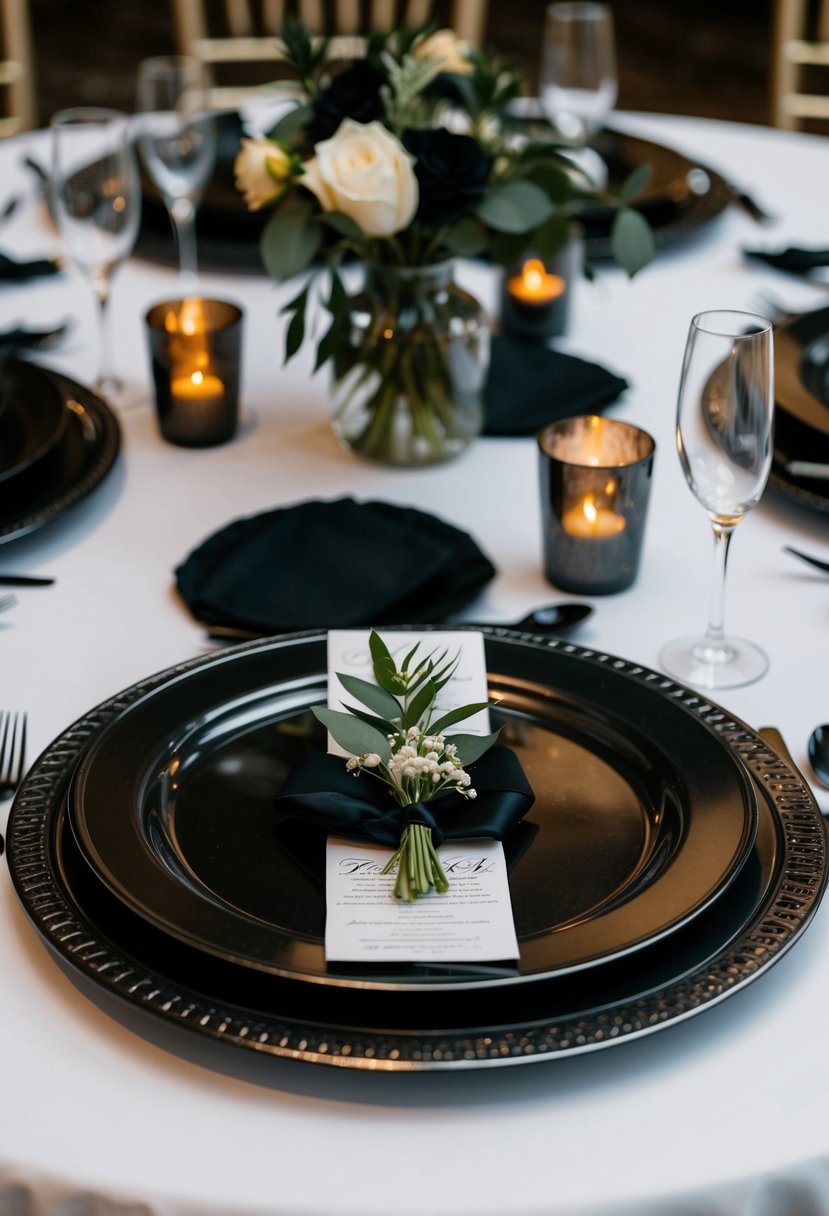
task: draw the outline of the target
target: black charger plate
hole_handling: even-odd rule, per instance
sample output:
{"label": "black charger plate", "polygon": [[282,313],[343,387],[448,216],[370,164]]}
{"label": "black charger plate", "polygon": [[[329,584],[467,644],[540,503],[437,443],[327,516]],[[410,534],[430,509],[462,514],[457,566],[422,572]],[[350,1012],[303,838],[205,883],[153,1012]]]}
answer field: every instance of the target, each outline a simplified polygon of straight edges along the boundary
{"label": "black charger plate", "polygon": [[829,480],[791,474],[786,466],[792,461],[810,461],[829,464],[829,306],[785,319],[775,326],[775,390],[776,410],[773,464],[770,485],[800,506],[825,514],[829,513]]}
{"label": "black charger plate", "polygon": [[111,470],[120,449],[120,426],[116,417],[104,401],[90,390],[51,370],[38,368],[37,372],[59,396],[66,418],[60,439],[33,471],[38,475],[21,483],[12,482],[7,496],[0,496],[0,544],[17,539],[56,519],[91,493]]}
{"label": "black charger plate", "polygon": [[519,963],[479,968],[452,965],[345,967],[324,960],[324,835],[292,819],[276,827],[273,800],[292,764],[309,750],[325,751],[325,735],[308,707],[326,696],[326,634],[315,633],[218,654],[138,698],[92,742],[73,779],[68,806],[79,845],[97,876],[135,913],[176,938],[235,964],[333,987],[452,988],[533,982],[633,951],[689,921],[722,892],[746,859],[756,828],[756,799],[744,768],[715,732],[649,685],[632,682],[616,668],[589,664],[565,651],[515,636],[485,637],[490,694],[497,701],[503,741],[517,753],[535,793],[536,803],[507,848],[515,861],[510,886],[520,952]]}
{"label": "black charger plate", "polygon": [[604,665],[636,684],[657,686],[665,698],[708,726],[749,772],[759,800],[758,832],[745,865],[717,901],[669,936],[620,959],[532,984],[456,991],[449,1000],[437,993],[338,989],[336,993],[216,959],[154,928],[113,895],[80,856],[67,820],[65,797],[72,774],[88,743],[129,705],[171,676],[165,672],[88,714],[46,749],[17,794],[8,827],[9,866],[23,906],[46,941],[75,971],[127,1003],[203,1037],[266,1054],[359,1069],[409,1071],[495,1066],[571,1055],[628,1041],[685,1019],[719,1002],[765,972],[799,938],[817,909],[826,884],[827,860],[823,822],[806,783],[760,736],[696,694],[648,670],[605,655],[554,642],[547,644],[588,665]]}

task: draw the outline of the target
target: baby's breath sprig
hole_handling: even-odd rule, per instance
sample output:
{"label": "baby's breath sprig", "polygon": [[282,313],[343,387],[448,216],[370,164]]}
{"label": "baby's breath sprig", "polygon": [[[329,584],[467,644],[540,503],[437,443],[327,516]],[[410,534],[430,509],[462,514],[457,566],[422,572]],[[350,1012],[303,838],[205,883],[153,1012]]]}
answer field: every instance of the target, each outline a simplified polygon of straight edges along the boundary
{"label": "baby's breath sprig", "polygon": [[[436,650],[419,659],[420,642],[409,651],[399,668],[382,638],[372,629],[369,640],[375,683],[338,672],[343,687],[362,705],[345,707],[347,713],[316,706],[313,711],[339,745],[351,754],[345,767],[357,777],[364,772],[386,783],[392,798],[401,806],[417,806],[451,791],[471,800],[477,796],[465,766],[471,764],[493,745],[499,735],[444,734],[453,725],[488,707],[488,701],[455,708],[431,721],[436,696],[456,672],[459,656]],[[415,820],[404,828],[398,847],[382,872],[386,873],[397,867],[394,894],[408,902],[432,888],[440,892],[448,890],[448,881],[433,843],[431,827]]]}

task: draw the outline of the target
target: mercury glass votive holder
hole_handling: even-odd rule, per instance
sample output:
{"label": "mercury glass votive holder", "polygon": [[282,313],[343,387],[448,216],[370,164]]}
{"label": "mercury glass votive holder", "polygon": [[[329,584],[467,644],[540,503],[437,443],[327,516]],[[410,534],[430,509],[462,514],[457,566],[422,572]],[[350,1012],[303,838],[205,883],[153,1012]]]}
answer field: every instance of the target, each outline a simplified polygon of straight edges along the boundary
{"label": "mercury glass votive holder", "polygon": [[241,360],[242,312],[236,305],[224,301],[192,298],[164,301],[151,308],[145,315],[159,427],[163,438],[180,446],[201,447],[223,444],[234,436],[238,423]]}
{"label": "mercury glass votive holder", "polygon": [[638,571],[646,520],[656,444],[650,435],[632,424],[592,415],[561,420],[546,426],[538,435],[539,466],[545,575],[555,587],[570,592],[599,595],[619,592],[633,584]]}
{"label": "mercury glass votive holder", "polygon": [[581,275],[583,257],[581,242],[573,238],[553,259],[544,260],[532,251],[506,271],[502,280],[500,308],[502,331],[514,338],[532,342],[544,342],[550,338],[564,335],[567,331],[570,305],[577,278]]}

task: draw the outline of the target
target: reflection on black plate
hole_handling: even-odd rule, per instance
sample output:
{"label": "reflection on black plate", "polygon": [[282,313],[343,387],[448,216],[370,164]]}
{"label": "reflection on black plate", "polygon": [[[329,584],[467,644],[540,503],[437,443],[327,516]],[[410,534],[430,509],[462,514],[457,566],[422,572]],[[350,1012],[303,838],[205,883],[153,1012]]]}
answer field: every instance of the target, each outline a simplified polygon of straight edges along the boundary
{"label": "reflection on black plate", "polygon": [[[526,984],[456,991],[449,1001],[433,993],[340,989],[333,998],[317,985],[295,982],[213,958],[150,926],[111,894],[81,857],[68,826],[64,799],[74,768],[88,743],[127,707],[170,680],[174,673],[162,673],[88,714],[47,749],[17,794],[9,825],[9,866],[25,909],[50,946],[81,975],[133,1006],[203,1037],[261,1053],[352,1068],[395,1071],[454,1069],[522,1063],[589,1051],[650,1033],[712,1006],[765,972],[800,936],[816,910],[826,884],[826,845],[822,820],[806,783],[757,734],[696,694],[654,673],[609,656],[553,641],[545,645],[590,669],[598,668],[654,690],[717,733],[724,748],[741,759],[756,786],[760,805],[758,832],[747,862],[719,900],[670,936],[621,959],[569,975]],[[209,658],[181,667],[180,675],[213,661]],[[266,643],[245,646],[248,654]]]}
{"label": "reflection on black plate", "polygon": [[35,475],[35,466],[43,463],[58,443],[66,427],[66,412],[63,400],[53,380],[37,366],[14,359],[5,359],[0,366],[0,504],[8,500],[14,482],[14,492],[19,493],[23,480],[28,486]]}
{"label": "reflection on black plate", "polygon": [[829,463],[829,308],[823,308],[787,318],[775,326],[775,388],[776,408],[774,460],[770,484],[793,502],[822,513],[829,513],[829,481],[793,475],[786,466],[793,461],[809,461]]}
{"label": "reflection on black plate", "polygon": [[[610,188],[617,188],[637,166],[648,162],[652,167],[651,181],[636,205],[648,217],[658,247],[669,245],[690,234],[720,214],[735,196],[720,174],[661,145],[608,129],[597,136],[594,145],[608,165]],[[217,115],[219,146],[215,170],[196,216],[200,262],[206,269],[262,272],[258,241],[270,212],[248,212],[234,182],[233,163],[244,129],[237,113]],[[157,190],[145,179],[141,227],[136,252],[151,260],[172,263],[176,261],[175,243],[168,215]],[[585,230],[586,252],[590,258],[602,258],[610,255],[609,235],[613,214],[610,208],[593,206],[580,216]],[[550,133],[547,125],[531,122],[520,124],[534,135]]]}
{"label": "reflection on black plate", "polygon": [[230,961],[284,976],[335,986],[450,987],[534,981],[626,953],[669,932],[699,913],[735,875],[749,852],[756,828],[756,803],[746,771],[713,731],[654,689],[527,640],[486,638],[490,694],[497,702],[503,740],[516,752],[537,797],[523,829],[538,829],[530,849],[516,841],[520,859],[511,876],[511,894],[521,955],[519,963],[483,969],[456,966],[349,968],[327,964],[324,957],[324,891],[310,876],[318,847],[320,877],[324,837],[291,820],[274,832],[273,800],[290,766],[308,750],[325,750],[325,737],[307,707],[326,698],[325,634],[220,655],[140,699],[92,743],[73,780],[68,811],[82,851],[99,877],[136,913],[181,940]]}
{"label": "reflection on black plate", "polygon": [[58,393],[65,416],[65,426],[59,441],[49,453],[42,478],[37,464],[37,478],[19,487],[13,482],[8,496],[0,496],[0,544],[16,539],[56,519],[95,489],[111,469],[120,448],[120,428],[116,417],[105,403],[92,392],[56,372],[38,369],[38,374],[47,377]]}

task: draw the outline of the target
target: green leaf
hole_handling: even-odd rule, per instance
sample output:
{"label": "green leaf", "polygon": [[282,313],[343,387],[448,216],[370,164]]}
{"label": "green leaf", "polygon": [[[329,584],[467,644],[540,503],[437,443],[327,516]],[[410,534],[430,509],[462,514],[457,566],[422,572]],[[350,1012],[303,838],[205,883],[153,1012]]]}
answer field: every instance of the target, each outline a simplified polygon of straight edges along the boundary
{"label": "green leaf", "polygon": [[484,226],[475,217],[466,216],[453,226],[444,238],[443,243],[448,250],[459,257],[473,257],[484,252],[488,244],[488,235]]}
{"label": "green leaf", "polygon": [[574,190],[572,178],[563,165],[548,159],[544,161],[533,162],[524,168],[524,177],[540,187],[548,198],[555,204],[559,206],[566,204],[573,198]]}
{"label": "green leaf", "polygon": [[527,232],[546,221],[554,212],[554,206],[543,190],[531,181],[518,179],[506,182],[492,189],[478,206],[477,213],[484,221],[497,231],[512,233]]}
{"label": "green leaf", "polygon": [[549,262],[559,253],[573,236],[572,222],[565,216],[559,214],[553,216],[544,224],[540,226],[532,236],[532,248],[542,261]]}
{"label": "green leaf", "polygon": [[351,218],[343,213],[333,211],[323,213],[320,217],[321,222],[329,227],[339,235],[351,241],[358,242],[365,242],[367,238],[362,228]]}
{"label": "green leaf", "polygon": [[308,104],[300,104],[284,114],[268,133],[269,138],[289,143],[294,135],[304,127],[313,115],[313,108]]}
{"label": "green leaf", "polygon": [[368,753],[377,753],[384,762],[390,757],[391,753],[386,734],[351,714],[333,710],[323,706],[312,706],[312,711],[317,718],[326,728],[337,743],[352,755],[362,755]]}
{"label": "green leaf", "polygon": [[260,246],[262,258],[268,273],[277,280],[284,281],[306,269],[312,262],[322,244],[322,228],[315,218],[312,206],[300,200],[291,199],[274,213],[263,230]]}
{"label": "green leaf", "polygon": [[624,208],[619,210],[614,218],[611,230],[611,250],[616,261],[632,277],[653,258],[655,248],[653,234],[647,222],[639,212],[629,208]]}
{"label": "green leaf", "polygon": [[403,724],[407,728],[418,725],[433,703],[438,690],[431,680],[427,680],[417,694],[408,705]]}
{"label": "green leaf", "polygon": [[624,182],[619,192],[620,199],[625,203],[629,202],[643,191],[649,182],[652,174],[652,166],[646,162],[637,167]]}
{"label": "green leaf", "polygon": [[481,702],[459,707],[449,712],[429,726],[430,732],[434,734],[442,733],[446,727],[450,726],[471,716],[478,712],[489,708],[489,702]]}
{"label": "green leaf", "polygon": [[357,717],[365,723],[381,731],[387,736],[391,734],[396,734],[401,730],[400,722],[390,722],[367,712],[356,706],[349,706],[345,707],[349,713]]}
{"label": "green leaf", "polygon": [[372,660],[375,664],[380,659],[389,661],[394,665],[390,651],[376,630],[371,629],[369,637],[369,648]]}
{"label": "green leaf", "polygon": [[496,743],[501,732],[501,727],[495,732],[488,735],[456,734],[446,736],[446,742],[454,744],[457,748],[457,757],[465,768],[473,763]]}
{"label": "green leaf", "polygon": [[380,658],[373,664],[373,673],[380,687],[393,694],[406,693],[406,682],[400,676],[395,667],[394,660],[390,656],[386,659]]}
{"label": "green leaf", "polygon": [[401,708],[397,700],[386,691],[375,684],[357,677],[342,673],[337,673],[338,678],[347,692],[382,718],[393,719],[400,716]]}
{"label": "green leaf", "polygon": [[340,275],[333,267],[330,271],[330,289],[328,298],[326,302],[326,308],[335,318],[339,317],[340,312],[347,301],[348,297]]}
{"label": "green leaf", "polygon": [[335,355],[337,347],[337,340],[339,329],[339,319],[335,318],[318,344],[312,375],[316,373],[327,361]]}
{"label": "green leaf", "polygon": [[295,355],[302,345],[305,334],[305,311],[304,306],[300,309],[296,309],[286,330],[284,362],[286,363]]}

